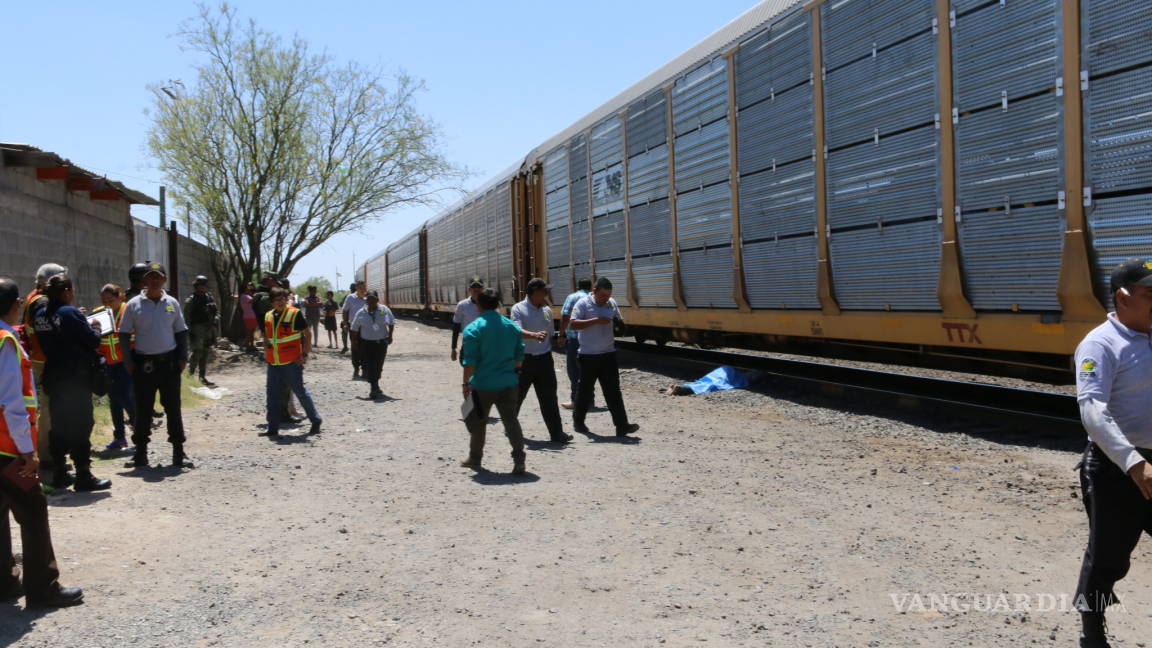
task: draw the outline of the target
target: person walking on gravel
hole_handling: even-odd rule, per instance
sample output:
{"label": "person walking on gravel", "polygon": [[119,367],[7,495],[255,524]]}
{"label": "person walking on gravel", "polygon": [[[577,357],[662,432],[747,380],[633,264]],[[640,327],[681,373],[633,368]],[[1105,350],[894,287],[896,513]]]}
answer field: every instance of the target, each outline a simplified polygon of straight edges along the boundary
{"label": "person walking on gravel", "polygon": [[511,318],[521,329],[525,338],[525,353],[519,379],[518,408],[522,405],[529,391],[534,387],[538,403],[552,443],[569,443],[573,437],[564,431],[557,399],[557,382],[552,353],[552,339],[554,335],[554,325],[551,308],[546,304],[549,288],[544,279],[534,278],[528,282],[525,299],[511,307]]}
{"label": "person walking on gravel", "polygon": [[595,383],[599,382],[604,397],[610,411],[617,436],[622,437],[639,429],[639,425],[629,422],[620,388],[618,362],[614,344],[614,321],[622,319],[616,302],[611,297],[613,285],[606,277],[600,277],[596,283],[593,293],[578,301],[573,310],[569,327],[581,332],[579,353],[580,373],[579,391],[573,415],[574,429],[583,434],[591,433],[585,424],[586,415],[592,403]]}
{"label": "person walking on gravel", "polygon": [[318,287],[310,284],[307,288],[307,294],[303,301],[304,310],[307,321],[311,329],[311,338],[314,344],[318,344],[319,340],[319,329],[321,322],[321,313],[323,305],[323,301],[318,294]]}
{"label": "person walking on gravel", "polygon": [[478,295],[484,291],[484,283],[480,277],[473,277],[469,283],[469,297],[457,303],[452,319],[453,323],[450,359],[455,362],[458,358],[457,351],[457,346],[461,332],[467,328],[479,315],[481,311],[477,303]]}
{"label": "person walking on gravel", "polygon": [[519,395],[519,372],[523,359],[525,346],[520,328],[510,320],[497,312],[500,302],[497,293],[490,288],[477,295],[476,303],[480,310],[479,316],[464,330],[460,361],[463,368],[463,398],[471,404],[464,421],[470,435],[470,450],[468,458],[461,462],[461,466],[479,470],[482,465],[488,415],[494,405],[498,411],[507,437],[512,447],[513,474],[525,474],[525,455],[522,431],[518,421]]}
{"label": "person walking on gravel", "polygon": [[383,396],[379,383],[388,348],[392,341],[395,324],[395,319],[389,307],[380,305],[377,291],[373,290],[366,293],[367,306],[359,311],[350,326],[350,334],[354,342],[360,347],[363,376],[370,384],[369,399],[376,399]]}
{"label": "person walking on gravel", "polygon": [[[577,283],[577,291],[568,295],[563,303],[561,311],[561,323],[558,341],[565,348],[566,360],[566,371],[570,385],[570,399],[561,405],[566,409],[573,409],[577,400],[580,376],[579,353],[580,345],[579,332],[570,326],[571,314],[574,307],[579,301],[590,294],[592,289],[592,280],[583,276]],[[589,408],[595,409],[594,400]]]}
{"label": "person walking on gravel", "polygon": [[[339,308],[337,302],[333,299],[334,295],[333,291],[326,291],[326,299],[323,305],[324,320],[324,325],[328,339],[328,344],[327,348],[332,349],[336,347],[337,341],[337,329],[336,314]],[[318,344],[318,340],[314,340],[314,343]]]}
{"label": "person walking on gravel", "polygon": [[191,362],[189,368],[189,376],[198,375],[200,382],[210,387],[215,385],[206,377],[206,367],[216,340],[216,332],[219,321],[218,308],[214,298],[208,290],[208,278],[202,275],[194,277],[194,293],[185,299],[183,314],[189,330],[191,353]]}
{"label": "person walking on gravel", "polygon": [[[10,278],[0,276],[0,602],[10,602],[24,595],[28,607],[64,607],[83,603],[83,592],[78,588],[64,588],[58,582],[59,575],[51,539],[47,501],[39,483],[36,449],[38,438],[36,422],[38,406],[31,359],[21,346],[13,325],[22,321],[21,300],[17,284]],[[20,524],[23,559],[23,582],[13,552],[9,522],[9,510]]]}
{"label": "person walking on gravel", "polygon": [[[366,285],[364,281],[357,281],[353,286],[355,291],[347,295],[342,306],[343,322],[345,326],[350,329],[352,322],[357,314],[367,305],[366,296]],[[354,370],[352,380],[356,379],[361,377],[362,361],[360,350],[355,338],[351,338],[351,359]]]}
{"label": "person walking on gravel", "polygon": [[134,418],[136,414],[132,379],[124,365],[119,338],[117,333],[126,307],[122,288],[119,284],[109,283],[102,287],[100,295],[102,307],[96,310],[93,315],[105,309],[111,312],[113,320],[112,331],[101,337],[99,350],[105,361],[105,367],[109,377],[109,407],[113,428],[113,440],[107,444],[106,449],[113,451],[125,450],[127,446],[126,425],[134,426]]}
{"label": "person walking on gravel", "polygon": [[148,446],[151,440],[151,421],[153,407],[158,393],[165,415],[168,440],[172,447],[172,467],[191,468],[193,463],[184,450],[186,440],[181,407],[181,379],[188,362],[189,333],[179,302],[163,290],[167,277],[165,267],[157,262],[150,262],[144,277],[146,290],[129,301],[124,311],[118,331],[125,365],[132,376],[137,409],[132,440],[136,449],[128,467],[141,468],[148,466]]}
{"label": "person walking on gravel", "polygon": [[273,288],[270,293],[272,309],[265,316],[264,334],[266,341],[265,351],[266,369],[266,405],[267,437],[278,438],[281,419],[283,387],[287,386],[298,398],[311,422],[310,434],[320,433],[322,420],[308,391],[303,384],[303,369],[311,349],[310,331],[306,321],[299,308],[288,306],[289,292],[283,288]]}
{"label": "person walking on gravel", "polygon": [[1116,310],[1086,336],[1076,349],[1077,399],[1089,440],[1079,467],[1083,500],[1089,523],[1089,540],[1082,562],[1075,603],[1082,616],[1081,648],[1104,648],[1108,646],[1104,625],[1106,608],[1117,601],[1113,585],[1129,572],[1131,554],[1142,534],[1152,527],[1152,418],[1147,414],[1152,392],[1152,259],[1130,259],[1114,268],[1109,279]]}

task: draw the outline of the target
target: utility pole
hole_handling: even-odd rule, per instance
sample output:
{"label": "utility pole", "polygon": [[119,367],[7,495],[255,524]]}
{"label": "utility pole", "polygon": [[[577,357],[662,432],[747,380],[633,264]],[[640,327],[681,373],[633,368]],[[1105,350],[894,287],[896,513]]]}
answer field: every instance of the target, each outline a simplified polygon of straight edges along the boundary
{"label": "utility pole", "polygon": [[159,226],[162,230],[167,227],[166,216],[166,186],[160,186],[159,191]]}

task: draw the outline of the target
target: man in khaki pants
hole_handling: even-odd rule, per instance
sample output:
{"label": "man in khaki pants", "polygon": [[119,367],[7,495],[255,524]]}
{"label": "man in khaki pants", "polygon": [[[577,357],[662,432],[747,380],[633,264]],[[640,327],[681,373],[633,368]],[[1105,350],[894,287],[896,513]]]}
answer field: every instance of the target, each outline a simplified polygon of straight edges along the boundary
{"label": "man in khaki pants", "polygon": [[22,321],[25,335],[28,341],[29,353],[31,358],[38,403],[37,428],[41,434],[37,449],[38,457],[45,468],[53,468],[50,450],[49,438],[51,430],[50,401],[42,380],[46,358],[37,339],[34,319],[37,313],[46,309],[49,300],[44,291],[49,279],[53,276],[67,273],[67,267],[54,263],[45,263],[36,271],[36,287],[25,299]]}

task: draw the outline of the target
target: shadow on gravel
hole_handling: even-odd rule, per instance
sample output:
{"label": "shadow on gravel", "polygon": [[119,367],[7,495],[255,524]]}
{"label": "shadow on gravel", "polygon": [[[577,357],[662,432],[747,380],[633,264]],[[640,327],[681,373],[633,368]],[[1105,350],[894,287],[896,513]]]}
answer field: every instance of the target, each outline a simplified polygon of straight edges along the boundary
{"label": "shadow on gravel", "polygon": [[587,438],[590,442],[597,443],[614,443],[624,445],[638,445],[641,441],[641,437],[629,436],[619,437],[614,434],[610,435],[600,435],[593,432],[586,433],[578,433]]}
{"label": "shadow on gravel", "polygon": [[120,476],[138,478],[147,483],[156,483],[161,482],[167,479],[179,476],[192,470],[169,465],[155,465],[144,468],[133,468],[117,473]]}
{"label": "shadow on gravel", "polygon": [[280,445],[289,445],[305,443],[311,443],[313,435],[306,434],[296,435],[284,435],[282,432],[278,437],[274,437],[270,440]]}
{"label": "shadow on gravel", "polygon": [[403,399],[385,395],[380,397],[375,398],[371,398],[366,396],[360,396],[356,397],[356,400],[368,402],[380,403],[381,404],[394,401],[402,401]]}
{"label": "shadow on gravel", "polygon": [[20,607],[15,600],[14,601],[0,602],[0,647],[10,646],[16,643],[36,627],[34,622],[58,610],[46,608],[27,610]]}
{"label": "shadow on gravel", "polygon": [[50,505],[54,507],[66,508],[71,507],[80,507],[95,504],[113,495],[110,491],[83,492],[59,491],[47,497]]}
{"label": "shadow on gravel", "polygon": [[[1084,430],[1078,427],[1031,428],[1012,422],[999,423],[985,419],[960,416],[950,412],[936,412],[898,401],[885,401],[842,392],[834,387],[822,388],[803,382],[790,383],[787,378],[767,376],[747,388],[692,396],[667,396],[671,398],[696,399],[699,407],[706,408],[711,401],[723,400],[733,404],[757,404],[747,398],[748,393],[851,415],[876,417],[919,427],[942,434],[958,433],[1000,444],[1078,453],[1083,451],[1086,440]],[[620,352],[621,374],[641,371],[666,377],[668,386],[683,384],[697,379],[708,371],[708,365]]]}
{"label": "shadow on gravel", "polygon": [[481,469],[472,475],[472,480],[479,484],[492,486],[513,485],[536,482],[540,480],[539,476],[531,472],[527,472],[521,475],[517,475],[509,473],[497,473],[485,469]]}
{"label": "shadow on gravel", "polygon": [[537,451],[559,452],[565,449],[570,444],[564,444],[547,440],[539,440],[524,438],[525,447],[530,450]]}

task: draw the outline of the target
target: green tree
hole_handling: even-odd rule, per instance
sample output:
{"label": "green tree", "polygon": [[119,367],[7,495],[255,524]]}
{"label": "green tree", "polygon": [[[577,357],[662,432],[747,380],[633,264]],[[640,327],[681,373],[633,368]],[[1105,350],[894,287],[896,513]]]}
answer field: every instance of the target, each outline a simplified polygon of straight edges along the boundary
{"label": "green tree", "polygon": [[354,63],[339,64],[327,55],[313,53],[302,39],[285,40],[237,17],[236,11],[225,4],[214,10],[201,4],[198,16],[185,22],[179,35],[185,49],[198,55],[195,80],[187,85],[178,80],[151,86],[155,96],[148,145],[194,228],[222,253],[216,272],[221,285],[239,285],[266,270],[287,277],[300,260],[338,233],[354,231],[394,209],[408,205],[436,203],[437,194],[463,177],[463,172],[439,154],[439,130],[416,110],[414,99],[423,84],[403,73],[393,78]]}
{"label": "green tree", "polygon": [[304,297],[308,295],[307,287],[311,285],[317,287],[317,293],[322,299],[326,292],[333,289],[328,279],[321,277],[310,277],[300,282],[292,284],[293,292],[299,296]]}

